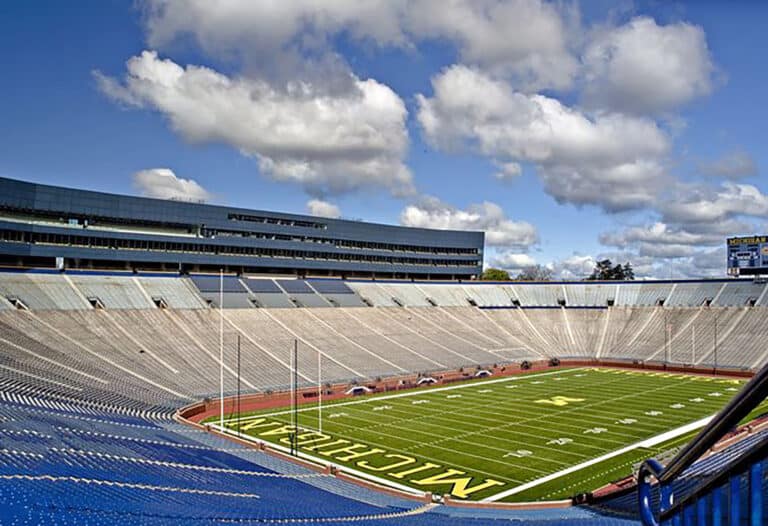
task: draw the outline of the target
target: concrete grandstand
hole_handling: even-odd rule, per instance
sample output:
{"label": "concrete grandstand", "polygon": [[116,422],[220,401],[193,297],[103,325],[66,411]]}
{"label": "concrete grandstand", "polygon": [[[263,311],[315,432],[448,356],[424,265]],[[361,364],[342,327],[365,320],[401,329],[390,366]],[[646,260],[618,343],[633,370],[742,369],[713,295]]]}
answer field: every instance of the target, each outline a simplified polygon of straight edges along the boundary
{"label": "concrete grandstand", "polygon": [[[453,283],[276,279],[262,277],[14,270],[0,273],[0,348],[2,471],[4,512],[33,524],[55,517],[55,522],[77,524],[89,518],[106,523],[211,523],[223,520],[261,521],[284,520],[355,521],[365,524],[480,524],[491,518],[575,524],[634,524],[633,520],[582,507],[540,511],[466,509],[388,496],[176,423],[171,417],[178,408],[219,394],[219,326],[227,346],[223,364],[225,395],[234,395],[238,367],[232,345],[239,337],[242,347],[241,389],[250,394],[286,390],[291,382],[291,350],[294,340],[308,351],[299,355],[298,384],[310,387],[317,382],[316,355],[323,357],[323,382],[345,385],[481,366],[491,369],[527,362],[550,363],[554,359],[635,364],[750,372],[764,363],[766,284],[735,280],[617,283]],[[296,508],[296,498],[313,504]]]}

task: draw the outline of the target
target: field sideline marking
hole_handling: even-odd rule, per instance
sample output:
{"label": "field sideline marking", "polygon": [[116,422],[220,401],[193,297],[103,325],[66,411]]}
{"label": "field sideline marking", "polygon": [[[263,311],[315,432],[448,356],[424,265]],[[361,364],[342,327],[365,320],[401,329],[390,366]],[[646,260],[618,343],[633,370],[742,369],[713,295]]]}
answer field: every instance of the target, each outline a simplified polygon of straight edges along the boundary
{"label": "field sideline marking", "polygon": [[546,476],[482,499],[480,502],[495,502],[507,497],[513,495],[563,476],[583,469],[639,448],[649,448],[697,429],[705,426],[717,415],[712,415],[690,423],[675,429],[625,447],[585,462]]}
{"label": "field sideline marking", "polygon": [[[329,404],[325,409],[379,401],[412,396],[424,396],[432,393],[451,390],[474,387],[504,382],[517,381],[521,381],[527,378],[546,376],[556,374],[564,374],[584,370],[587,368],[581,367],[582,368],[563,369],[547,372],[512,376],[479,382],[465,383],[460,385],[456,385],[420,390],[416,389],[403,393],[367,398],[346,402]],[[292,413],[291,409],[267,414],[261,414],[240,418],[239,421],[242,422],[259,418],[263,418]],[[313,406],[297,409],[297,412],[312,411],[317,411],[316,405],[311,405]],[[238,422],[238,417],[224,420],[225,423],[234,422]]]}
{"label": "field sideline marking", "polygon": [[[569,467],[562,470],[522,484],[509,489],[481,500],[480,502],[495,501],[536,486],[557,478],[580,470],[603,461],[642,447],[651,447],[657,444],[682,435],[693,429],[704,426],[714,415],[640,441],[636,443]],[[373,402],[390,399],[429,395],[433,392],[445,391],[462,388],[482,387],[486,385],[514,381],[523,381],[556,374],[564,375],[592,369],[591,367],[578,367],[495,379],[435,388],[427,390],[416,390],[371,398],[367,398],[334,404],[333,407]],[[418,490],[344,465],[344,471],[375,482],[415,493],[422,493]],[[251,442],[259,443],[258,438],[247,435],[241,432],[211,424],[211,426],[225,434],[231,434]],[[289,414],[289,409],[273,413],[251,416],[241,420],[245,421],[265,417]],[[329,461],[298,451],[299,456],[326,465]],[[270,447],[288,453],[289,449],[279,444],[270,442]],[[305,407],[298,411],[314,411],[316,407]],[[688,375],[671,375],[683,379],[688,379]],[[362,417],[352,417],[356,420],[367,420]],[[663,386],[658,389],[665,389],[673,386]],[[621,368],[610,372],[621,372]],[[483,470],[476,471],[490,475]],[[231,422],[237,420],[234,418],[226,421]],[[489,460],[482,456],[470,455]],[[648,376],[661,376],[656,373]],[[506,478],[508,482],[515,479]],[[530,468],[533,472],[538,470]]]}

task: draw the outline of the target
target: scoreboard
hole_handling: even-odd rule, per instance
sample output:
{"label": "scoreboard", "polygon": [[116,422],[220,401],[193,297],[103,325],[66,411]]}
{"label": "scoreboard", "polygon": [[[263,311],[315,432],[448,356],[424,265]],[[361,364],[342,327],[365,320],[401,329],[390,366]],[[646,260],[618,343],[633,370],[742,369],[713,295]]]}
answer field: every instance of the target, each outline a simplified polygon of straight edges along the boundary
{"label": "scoreboard", "polygon": [[728,274],[733,276],[746,275],[768,275],[768,236],[749,236],[747,237],[736,237],[727,239],[727,268]]}

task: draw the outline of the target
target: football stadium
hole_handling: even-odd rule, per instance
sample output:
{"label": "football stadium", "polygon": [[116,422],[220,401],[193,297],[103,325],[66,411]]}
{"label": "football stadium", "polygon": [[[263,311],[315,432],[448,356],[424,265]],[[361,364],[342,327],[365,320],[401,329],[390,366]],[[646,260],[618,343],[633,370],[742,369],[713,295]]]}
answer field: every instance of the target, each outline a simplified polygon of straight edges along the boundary
{"label": "football stadium", "polygon": [[[500,521],[582,524],[636,524],[643,490],[651,513],[673,495],[664,513],[705,516],[717,505],[723,513],[753,514],[762,494],[763,474],[758,455],[768,440],[763,399],[768,380],[759,372],[767,357],[768,283],[753,278],[667,281],[486,282],[475,279],[483,233],[419,230],[122,196],[0,179],[4,269],[0,272],[2,511],[9,524],[321,523],[406,524],[483,524]],[[234,251],[244,237],[261,255],[245,260]],[[381,249],[374,244],[392,238],[392,228],[410,245]],[[397,254],[373,265],[368,258],[385,251],[411,257],[407,266]],[[661,483],[637,491],[653,477],[639,473],[650,466]],[[316,248],[306,244],[309,235],[330,240]],[[733,250],[761,249],[748,238]],[[669,483],[663,473],[685,461]],[[459,270],[442,261],[454,251]]]}
{"label": "football stadium", "polygon": [[766,69],[768,2],[517,0],[77,0],[0,1],[0,502],[0,526],[195,526],[238,525],[493,526],[768,526],[768,215]]}

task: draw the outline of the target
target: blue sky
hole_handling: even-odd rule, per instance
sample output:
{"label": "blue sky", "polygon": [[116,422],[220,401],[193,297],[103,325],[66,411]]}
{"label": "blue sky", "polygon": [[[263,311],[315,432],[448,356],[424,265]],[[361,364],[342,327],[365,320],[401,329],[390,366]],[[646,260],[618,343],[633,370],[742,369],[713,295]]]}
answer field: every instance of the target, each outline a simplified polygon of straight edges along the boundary
{"label": "blue sky", "polygon": [[650,277],[723,276],[725,236],[765,231],[768,214],[768,188],[764,179],[767,110],[762,102],[768,79],[759,50],[768,48],[761,21],[768,19],[768,5],[760,2],[620,2],[549,3],[530,0],[385,1],[320,3],[300,0],[275,4],[230,0],[216,10],[207,1],[150,0],[136,3],[101,0],[67,5],[60,2],[4,2],[0,7],[3,82],[0,86],[0,176],[129,194],[195,199],[246,207],[328,215],[423,227],[481,229],[487,232],[486,264],[516,270],[534,263],[547,265],[561,277],[583,277],[600,256],[633,263],[640,275]]}

